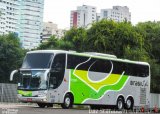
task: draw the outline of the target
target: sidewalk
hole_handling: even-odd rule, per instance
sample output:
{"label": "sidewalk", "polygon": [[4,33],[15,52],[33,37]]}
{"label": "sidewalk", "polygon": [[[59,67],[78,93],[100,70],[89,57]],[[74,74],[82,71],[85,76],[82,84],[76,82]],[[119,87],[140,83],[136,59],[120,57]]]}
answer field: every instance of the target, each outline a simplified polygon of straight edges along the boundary
{"label": "sidewalk", "polygon": [[36,107],[38,105],[34,103],[12,103],[0,102],[0,108],[16,108],[26,106],[31,106]]}

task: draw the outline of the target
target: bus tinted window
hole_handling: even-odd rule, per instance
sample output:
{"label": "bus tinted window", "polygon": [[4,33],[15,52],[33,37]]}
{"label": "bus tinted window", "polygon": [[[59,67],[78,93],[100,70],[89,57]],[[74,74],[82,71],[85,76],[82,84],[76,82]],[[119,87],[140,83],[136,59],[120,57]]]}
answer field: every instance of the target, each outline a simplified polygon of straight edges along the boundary
{"label": "bus tinted window", "polygon": [[[79,64],[84,62],[88,60],[90,58],[88,57],[79,56],[73,55],[68,55],[67,68],[70,69],[75,69],[77,65],[80,65]],[[82,65],[79,67],[78,68],[77,70],[87,70],[87,65],[85,64],[86,65]]]}
{"label": "bus tinted window", "polygon": [[53,89],[54,89],[60,86],[63,80],[64,76],[65,69],[65,65],[66,55],[64,54],[57,54],[57,56],[56,54],[52,64],[51,69],[50,76],[49,87]]}
{"label": "bus tinted window", "polygon": [[78,66],[77,69],[78,70],[84,70],[88,71],[89,69],[89,71],[100,72],[109,73],[111,69],[111,62],[108,60],[99,59],[93,58],[90,59],[90,57],[86,57],[73,55],[68,55],[68,60],[67,64],[68,62],[67,68],[69,69],[73,69],[77,68],[75,67]]}
{"label": "bus tinted window", "polygon": [[125,70],[125,64],[123,62],[113,61],[112,60],[113,65],[113,69],[112,73],[115,74],[122,74]]}
{"label": "bus tinted window", "polygon": [[[103,59],[95,58],[88,59],[90,58],[88,57],[73,55],[68,55],[68,60],[67,65],[68,63],[67,68],[70,69],[75,69],[78,64],[77,70],[83,70],[96,72],[109,73],[112,69],[112,74],[122,74],[124,72],[125,75],[140,77],[145,77],[149,76],[149,66],[146,65],[134,64],[124,62],[107,60]],[[113,70],[112,68],[113,66]]]}
{"label": "bus tinted window", "polygon": [[142,77],[146,77],[149,76],[149,66],[145,65],[135,64],[126,63],[125,67],[126,65],[126,73],[125,74],[132,76]]}
{"label": "bus tinted window", "polygon": [[90,70],[88,71],[100,72],[105,73],[109,73],[110,72],[112,68],[112,64],[110,60],[106,60],[93,58],[90,60],[92,60],[92,64],[90,66]]}
{"label": "bus tinted window", "polygon": [[30,53],[29,55],[28,53],[24,60],[22,66],[22,68],[28,69],[35,68],[48,68],[50,65],[53,54],[51,53]]}

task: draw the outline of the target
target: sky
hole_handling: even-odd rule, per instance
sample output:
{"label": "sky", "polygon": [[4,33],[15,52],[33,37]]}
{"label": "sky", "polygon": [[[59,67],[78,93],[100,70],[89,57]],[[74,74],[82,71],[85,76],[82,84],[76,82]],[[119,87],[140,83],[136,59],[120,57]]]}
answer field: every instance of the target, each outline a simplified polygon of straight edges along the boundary
{"label": "sky", "polygon": [[63,29],[69,28],[70,26],[70,11],[72,10],[76,10],[77,8],[77,6],[88,5],[97,7],[97,13],[100,13],[100,10],[103,9],[109,9],[113,7],[111,6],[125,6],[129,7],[129,11],[131,12],[131,21],[133,25],[137,24],[138,22],[153,21],[160,21],[160,0],[44,0],[44,14],[43,21],[46,22],[50,21],[58,25],[58,28]]}

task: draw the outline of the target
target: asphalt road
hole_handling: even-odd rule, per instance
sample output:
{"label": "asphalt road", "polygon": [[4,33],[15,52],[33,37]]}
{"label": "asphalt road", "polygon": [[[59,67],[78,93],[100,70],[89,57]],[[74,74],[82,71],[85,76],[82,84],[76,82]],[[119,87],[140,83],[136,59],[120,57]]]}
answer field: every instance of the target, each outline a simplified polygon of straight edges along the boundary
{"label": "asphalt road", "polygon": [[[80,109],[76,108],[70,109],[62,109],[59,107],[55,106],[51,108],[39,108],[38,106],[34,105],[30,104],[32,105],[15,104],[0,104],[0,114],[128,114],[127,112],[114,111],[106,110],[91,110],[87,108],[88,109]],[[145,113],[141,113],[131,112],[129,114],[143,114]],[[145,114],[151,114],[147,112],[146,112]]]}
{"label": "asphalt road", "polygon": [[89,114],[89,110],[87,109],[74,109],[76,108],[70,109],[61,109],[60,107],[46,108],[39,108],[38,106],[30,105],[32,106],[28,105],[10,104],[0,104],[0,114]]}

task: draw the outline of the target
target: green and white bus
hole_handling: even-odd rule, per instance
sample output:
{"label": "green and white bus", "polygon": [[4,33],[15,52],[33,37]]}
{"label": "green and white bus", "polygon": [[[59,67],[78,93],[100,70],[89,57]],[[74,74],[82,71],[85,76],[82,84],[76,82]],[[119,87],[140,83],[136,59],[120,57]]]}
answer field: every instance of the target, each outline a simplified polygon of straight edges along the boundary
{"label": "green and white bus", "polygon": [[10,78],[11,82],[13,80],[14,74],[18,73],[19,80],[18,85],[18,97],[19,101],[24,102],[28,102],[37,103],[39,107],[53,106],[53,104],[59,104],[66,109],[71,107],[77,104],[90,105],[92,109],[96,106],[115,106],[120,110],[124,108],[131,109],[137,106],[149,106],[149,102],[150,100],[149,96],[150,90],[150,67],[148,63],[144,62],[132,61],[124,59],[119,59],[113,55],[104,54],[91,52],[79,53],[73,51],[53,50],[39,50],[27,52],[26,56],[24,59],[22,66],[19,70],[15,70],[11,72]]}

